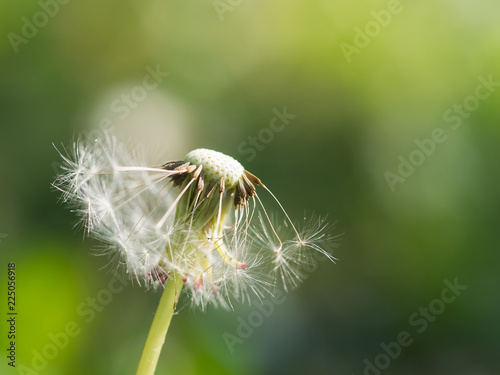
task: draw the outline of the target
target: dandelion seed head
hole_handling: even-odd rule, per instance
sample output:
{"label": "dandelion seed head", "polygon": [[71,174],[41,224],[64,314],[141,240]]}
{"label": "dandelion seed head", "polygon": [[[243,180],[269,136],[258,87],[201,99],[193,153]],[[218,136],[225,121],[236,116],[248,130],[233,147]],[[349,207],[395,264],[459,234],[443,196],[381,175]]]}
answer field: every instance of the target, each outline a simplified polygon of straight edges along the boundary
{"label": "dandelion seed head", "polygon": [[[61,173],[53,184],[62,193],[62,200],[75,208],[88,234],[103,243],[98,253],[109,258],[109,265],[123,268],[128,275],[142,285],[157,287],[163,285],[175,274],[182,279],[192,304],[204,308],[210,304],[232,309],[234,301],[248,302],[253,295],[260,299],[267,293],[273,293],[278,283],[286,289],[299,284],[304,277],[304,267],[315,263],[314,254],[321,254],[332,260],[328,247],[333,239],[327,234],[330,229],[324,219],[307,219],[304,225],[294,225],[279,202],[257,177],[250,173],[236,160],[219,152],[206,149],[197,149],[188,153],[183,160],[170,161],[155,167],[156,163],[148,163],[144,154],[121,141],[111,131],[104,131],[101,137],[94,139],[78,139],[70,149],[60,152],[64,162]],[[257,187],[269,192],[287,219],[283,222],[268,214],[257,193]]]}
{"label": "dandelion seed head", "polygon": [[244,170],[243,166],[235,159],[220,152],[215,151],[203,148],[199,148],[188,153],[185,157],[184,161],[197,165],[202,165],[206,181],[209,183],[219,180],[223,177],[226,185],[229,188],[233,188],[237,183],[243,174]]}

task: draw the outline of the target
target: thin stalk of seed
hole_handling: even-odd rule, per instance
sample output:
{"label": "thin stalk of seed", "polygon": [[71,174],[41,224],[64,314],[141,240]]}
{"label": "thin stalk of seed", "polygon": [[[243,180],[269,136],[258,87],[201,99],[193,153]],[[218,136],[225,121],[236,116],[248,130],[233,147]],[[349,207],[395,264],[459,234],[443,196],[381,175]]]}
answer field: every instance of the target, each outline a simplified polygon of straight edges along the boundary
{"label": "thin stalk of seed", "polygon": [[158,307],[144,348],[136,375],[153,375],[155,371],[160,354],[177,302],[179,296],[183,285],[182,277],[174,273],[167,281]]}

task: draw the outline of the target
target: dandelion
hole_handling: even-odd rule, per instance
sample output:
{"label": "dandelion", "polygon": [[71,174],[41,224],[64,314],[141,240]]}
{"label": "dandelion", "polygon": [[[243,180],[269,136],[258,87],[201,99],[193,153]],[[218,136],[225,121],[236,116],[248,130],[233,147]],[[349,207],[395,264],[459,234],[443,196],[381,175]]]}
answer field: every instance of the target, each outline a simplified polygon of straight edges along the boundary
{"label": "dandelion", "polygon": [[[324,218],[305,219],[303,225],[295,225],[274,195],[259,179],[231,157],[209,149],[197,149],[188,153],[183,160],[172,161],[156,166],[149,166],[143,153],[126,145],[110,132],[104,132],[99,139],[80,139],[73,144],[71,150],[63,149],[60,153],[64,161],[63,170],[53,185],[62,192],[62,200],[72,205],[80,216],[87,234],[101,241],[103,245],[98,254],[108,256],[111,265],[121,268],[141,285],[165,288],[147,340],[137,374],[153,374],[163,342],[182,290],[189,295],[192,305],[204,308],[210,304],[232,309],[234,301],[245,302],[253,295],[260,299],[273,292],[280,284],[285,290],[301,283],[308,266],[315,264],[315,254],[333,261],[333,256],[328,251],[337,238],[330,236],[330,226]],[[256,190],[261,189],[271,195],[286,219],[281,223],[267,211]]]}

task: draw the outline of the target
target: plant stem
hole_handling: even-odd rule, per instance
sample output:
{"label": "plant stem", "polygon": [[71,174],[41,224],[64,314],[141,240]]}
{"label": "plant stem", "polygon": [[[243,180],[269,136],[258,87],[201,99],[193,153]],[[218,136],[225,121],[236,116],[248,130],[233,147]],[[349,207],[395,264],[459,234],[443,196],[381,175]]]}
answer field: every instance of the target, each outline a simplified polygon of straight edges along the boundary
{"label": "plant stem", "polygon": [[174,311],[176,307],[177,301],[183,285],[182,276],[175,274],[171,274],[167,281],[151,327],[148,336],[141,358],[136,375],[154,375],[159,357],[170,323]]}

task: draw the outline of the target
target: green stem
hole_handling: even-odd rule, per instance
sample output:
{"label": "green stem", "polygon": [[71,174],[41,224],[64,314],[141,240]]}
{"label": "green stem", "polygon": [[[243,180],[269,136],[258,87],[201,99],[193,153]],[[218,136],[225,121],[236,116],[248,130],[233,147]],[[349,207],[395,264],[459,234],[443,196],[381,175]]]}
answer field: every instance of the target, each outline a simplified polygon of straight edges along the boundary
{"label": "green stem", "polygon": [[183,285],[182,279],[178,274],[173,274],[168,279],[151,327],[148,336],[142,355],[136,375],[153,375],[155,371],[159,357],[170,323],[171,319],[176,307],[177,301]]}

